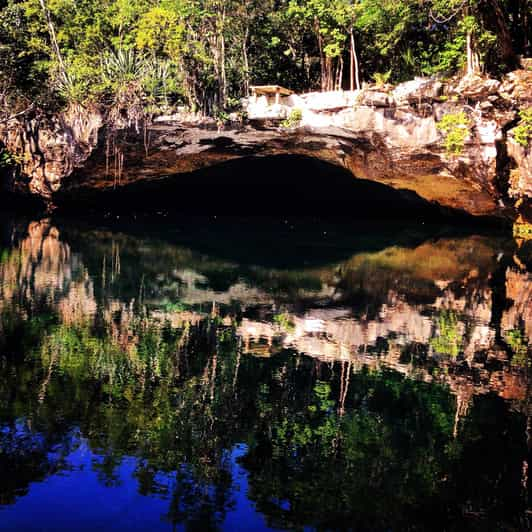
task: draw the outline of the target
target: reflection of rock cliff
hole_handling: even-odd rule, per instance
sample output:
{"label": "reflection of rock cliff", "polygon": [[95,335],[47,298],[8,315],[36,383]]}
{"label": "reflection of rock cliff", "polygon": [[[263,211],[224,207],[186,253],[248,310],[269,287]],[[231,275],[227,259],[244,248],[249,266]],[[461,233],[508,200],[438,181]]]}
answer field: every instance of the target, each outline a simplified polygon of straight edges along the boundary
{"label": "reflection of rock cliff", "polygon": [[[339,264],[294,272],[266,269],[259,266],[240,268],[238,264],[217,260],[183,248],[127,238],[107,233],[90,245],[87,253],[72,252],[73,243],[62,241],[59,231],[46,221],[30,223],[27,234],[0,264],[0,312],[5,313],[14,307],[24,316],[39,304],[57,314],[62,325],[103,323],[118,346],[129,353],[137,340],[132,325],[136,319],[147,319],[156,326],[167,322],[178,328],[193,326],[214,315],[221,317],[222,328],[238,323],[236,330],[246,353],[268,356],[287,348],[326,361],[343,361],[353,370],[365,365],[374,368],[388,366],[422,380],[444,380],[460,396],[492,390],[509,399],[524,400],[526,392],[527,345],[532,333],[532,278],[528,272],[504,266],[499,243],[484,237],[445,239],[420,245],[413,249],[389,248],[381,252],[358,254]],[[495,309],[494,291],[507,294],[503,310]],[[502,286],[495,286],[503,267]]]}
{"label": "reflection of rock cliff", "polygon": [[515,329],[519,329],[521,325],[524,326],[524,332],[528,338],[532,338],[532,274],[528,272],[518,271],[514,269],[508,269],[506,277],[506,294],[511,303],[508,309],[504,312],[503,319],[503,329],[507,331]]}
{"label": "reflection of rock cliff", "polygon": [[[69,246],[59,238],[59,231],[47,221],[42,221],[30,223],[27,228],[27,236],[19,241],[17,246],[9,253],[5,252],[3,260],[0,264],[0,312],[7,310],[10,305],[15,305],[18,312],[26,314],[39,305],[46,303],[53,305],[61,304],[65,297],[71,290],[78,276],[74,273],[78,265],[77,259],[71,255]],[[90,283],[85,288],[90,289]]]}

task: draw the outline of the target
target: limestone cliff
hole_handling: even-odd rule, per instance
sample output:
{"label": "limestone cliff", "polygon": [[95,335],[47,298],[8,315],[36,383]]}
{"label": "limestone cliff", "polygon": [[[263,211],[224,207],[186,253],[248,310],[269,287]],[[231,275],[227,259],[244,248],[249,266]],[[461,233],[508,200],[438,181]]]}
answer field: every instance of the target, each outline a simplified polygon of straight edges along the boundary
{"label": "limestone cliff", "polygon": [[[17,158],[21,168],[4,179],[4,189],[21,194],[37,195],[51,205],[64,201],[83,190],[104,190],[129,186],[136,182],[183,175],[236,158],[294,154],[317,158],[348,169],[355,177],[377,182],[399,190],[410,190],[427,200],[474,215],[493,215],[510,219],[528,211],[532,197],[531,153],[508,139],[507,131],[516,123],[518,109],[530,106],[532,101],[532,72],[521,70],[508,75],[501,81],[469,77],[444,86],[440,81],[419,79],[394,87],[368,87],[356,93],[333,93],[298,96],[291,106],[303,108],[302,120],[285,128],[278,123],[256,121],[217,123],[211,119],[188,121],[182,115],[162,116],[139,125],[110,127],[101,110],[76,107],[50,119],[34,115],[0,124],[0,140]],[[460,154],[449,155],[443,146],[443,136],[437,125],[444,115],[466,112],[470,127]]]}

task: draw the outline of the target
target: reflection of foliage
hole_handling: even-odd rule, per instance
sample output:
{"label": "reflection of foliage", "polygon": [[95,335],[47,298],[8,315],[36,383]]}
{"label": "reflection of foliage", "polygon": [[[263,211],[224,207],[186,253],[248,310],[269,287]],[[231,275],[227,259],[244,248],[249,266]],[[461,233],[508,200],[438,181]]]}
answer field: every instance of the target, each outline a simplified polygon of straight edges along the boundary
{"label": "reflection of foliage", "polygon": [[453,357],[457,357],[459,355],[463,340],[463,336],[460,331],[458,320],[455,312],[451,311],[443,311],[438,318],[438,336],[431,339],[430,344],[435,352]]}
{"label": "reflection of foliage", "polygon": [[[435,519],[460,520],[465,500],[469,509],[490,516],[493,508],[505,506],[515,511],[501,517],[514,523],[519,515],[520,479],[513,481],[520,472],[527,445],[517,445],[524,432],[523,418],[495,396],[476,400],[454,440],[455,399],[444,385],[413,381],[394,371],[361,369],[353,374],[351,364],[326,363],[289,351],[262,360],[244,354],[236,330],[225,309],[215,309],[220,314],[199,319],[211,311],[211,305],[194,305],[198,313],[180,312],[194,308],[175,299],[179,284],[172,272],[197,259],[207,290],[219,285],[224,291],[241,277],[236,265],[206,261],[170,246],[147,247],[143,253],[123,245],[120,275],[106,271],[103,294],[97,286],[95,313],[76,318],[61,310],[63,319],[43,305],[46,298],[33,291],[31,305],[17,294],[12,306],[6,305],[0,315],[0,326],[7,349],[0,349],[0,440],[17,419],[31,419],[27,438],[15,445],[0,441],[0,471],[7,462],[17,473],[17,486],[0,477],[1,499],[10,502],[35,479],[42,480],[65,464],[50,461],[49,449],[58,449],[65,457],[72,448],[72,427],[78,427],[94,458],[91,466],[103,486],[125,481],[121,466],[134,460],[135,471],[125,482],[135,483],[140,494],[166,498],[170,504],[165,519],[191,529],[219,528],[233,502],[232,451],[236,443],[244,449],[239,463],[248,471],[249,497],[272,526],[287,528],[429,529]],[[344,293],[353,294],[359,286],[380,298],[399,279],[415,293],[434,296],[433,279],[456,268],[469,268],[470,255],[480,256],[482,247],[450,242],[448,254],[440,252],[433,262],[418,259],[434,253],[432,247],[372,255],[359,265],[356,258],[342,271]],[[277,272],[250,268],[245,271],[246,283],[295,301],[294,293],[306,286],[319,291],[323,282],[332,283],[337,270]],[[449,311],[437,317],[437,335],[430,343],[431,351],[458,356],[463,342],[456,313]],[[424,367],[438,363],[425,342],[401,347],[401,362]],[[511,449],[489,464],[473,460],[489,434],[497,434],[487,451]],[[111,266],[89,248],[86,254],[92,273]],[[389,352],[402,344],[391,337],[378,339],[375,352]],[[275,324],[286,330],[294,326],[289,312],[272,317]],[[510,332],[508,344],[521,350],[525,338]],[[123,304],[139,295],[139,270],[142,274],[143,294],[130,305]],[[231,301],[231,316],[242,316],[238,303]],[[24,443],[34,441],[36,452],[27,453]],[[500,483],[501,472],[513,482]]]}
{"label": "reflection of foliage", "polygon": [[[344,416],[338,412],[334,389],[329,382],[317,382],[306,405],[297,403],[289,410],[277,407],[273,402],[268,410],[270,432],[263,433],[255,440],[243,462],[250,472],[251,495],[260,509],[271,517],[270,525],[279,528],[300,528],[310,523],[320,529],[338,529],[348,522],[352,527],[366,529],[371,522],[383,529],[393,513],[396,527],[414,507],[415,493],[422,492],[427,500],[438,492],[438,470],[446,463],[447,443],[452,430],[453,404],[445,390],[405,380],[393,372],[373,373],[363,371],[350,377],[349,409]],[[270,401],[275,398],[275,390],[270,389]],[[427,454],[433,458],[426,460]]]}
{"label": "reflection of foliage", "polygon": [[273,321],[284,331],[288,333],[292,333],[295,329],[295,325],[289,314],[285,312],[286,313],[281,313],[274,316]]}
{"label": "reflection of foliage", "polygon": [[[114,341],[106,334],[99,336],[94,335],[87,326],[75,326],[61,325],[54,329],[44,340],[41,350],[44,364],[53,365],[63,372],[80,377],[101,380],[111,386],[123,385],[133,377],[151,380],[158,379],[169,373],[170,355],[175,349],[176,339],[174,335],[145,324],[142,322],[135,324],[133,333],[137,340],[124,347]],[[119,394],[124,391],[120,388]]]}
{"label": "reflection of foliage", "polygon": [[412,364],[413,366],[417,366],[422,367],[426,365],[428,360],[428,348],[427,344],[414,342],[404,346],[401,351],[400,363],[405,364]]}
{"label": "reflection of foliage", "polygon": [[31,429],[31,420],[21,419],[10,425],[4,425],[0,431],[0,469],[2,473],[0,484],[0,506],[16,503],[16,499],[27,494],[29,482],[43,481],[51,470],[60,471],[65,468],[64,457],[75,449],[78,443],[76,436],[72,433],[62,441],[53,434],[42,434]]}
{"label": "reflection of foliage", "polygon": [[[367,529],[371,523],[379,528],[415,522],[422,528],[434,518],[434,507],[445,513],[453,504],[454,476],[443,482],[448,472],[460,471],[462,444],[452,441],[455,401],[445,387],[409,380],[395,371],[347,371],[348,387],[344,395],[345,411],[339,407],[341,373],[337,363],[328,374],[328,365],[288,352],[269,359],[241,357],[234,327],[225,326],[219,318],[207,318],[196,326],[173,327],[141,317],[128,320],[128,334],[119,336],[119,318],[104,326],[55,324],[52,319],[34,322],[34,343],[43,338],[35,356],[0,365],[0,418],[13,419],[25,415],[32,418],[33,430],[54,434],[59,449],[69,441],[69,427],[81,421],[80,429],[98,458],[92,464],[102,484],[115,486],[122,461],[133,452],[137,460],[134,476],[141,494],[167,497],[171,502],[166,518],[175,524],[204,529],[219,527],[232,503],[232,473],[228,452],[236,443],[247,442],[248,452],[239,460],[249,473],[249,496],[273,526],[285,528],[342,528],[347,523]],[[22,466],[29,480],[48,474],[43,455],[28,464],[9,451],[7,458]],[[6,491],[4,498],[9,501],[9,488],[0,480]],[[16,390],[16,401],[5,401]]]}
{"label": "reflection of foliage", "polygon": [[527,362],[528,344],[528,340],[525,334],[522,330],[518,329],[514,329],[506,332],[506,340],[513,353],[512,364],[519,366],[525,366]]}

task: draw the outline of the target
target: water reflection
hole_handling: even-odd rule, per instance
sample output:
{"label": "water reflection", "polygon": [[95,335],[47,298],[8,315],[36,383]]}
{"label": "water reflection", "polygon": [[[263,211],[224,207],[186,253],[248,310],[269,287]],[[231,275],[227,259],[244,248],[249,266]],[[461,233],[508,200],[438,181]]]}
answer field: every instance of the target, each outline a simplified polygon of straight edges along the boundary
{"label": "water reflection", "polygon": [[354,252],[331,241],[320,251],[321,259],[277,267],[231,254],[232,239],[217,243],[224,253],[206,253],[199,237],[196,245],[120,232],[57,226],[49,220],[5,223],[0,263],[0,516],[4,529],[89,529],[113,523],[115,529],[261,529],[265,528],[376,529],[528,529],[530,522],[531,495],[528,467],[532,445],[531,428],[529,339],[532,335],[532,279],[528,249],[500,237],[451,236]]}

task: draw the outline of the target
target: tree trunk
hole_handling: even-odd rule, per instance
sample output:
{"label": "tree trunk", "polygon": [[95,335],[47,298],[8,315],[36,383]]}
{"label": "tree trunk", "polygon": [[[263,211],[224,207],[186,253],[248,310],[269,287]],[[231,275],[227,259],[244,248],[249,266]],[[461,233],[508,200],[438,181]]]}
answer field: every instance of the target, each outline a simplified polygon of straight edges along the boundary
{"label": "tree trunk", "polygon": [[244,93],[246,97],[249,95],[250,80],[249,77],[250,72],[249,71],[249,64],[248,51],[247,44],[249,36],[249,28],[246,28],[243,41],[243,50],[244,76]]}
{"label": "tree trunk", "polygon": [[227,87],[226,64],[225,55],[226,57],[225,48],[225,15],[226,15],[224,6],[222,13],[220,36],[221,47],[220,60],[221,82],[221,107],[224,108],[227,100]]}
{"label": "tree trunk", "polygon": [[332,60],[329,56],[325,56],[325,64],[326,76],[325,81],[326,91],[330,91],[333,90],[334,86],[334,81]]}
{"label": "tree trunk", "polygon": [[360,83],[359,64],[354,37],[353,30],[351,30],[351,55],[354,68],[354,76],[356,84],[356,91],[361,89]]}
{"label": "tree trunk", "polygon": [[525,57],[530,57],[532,54],[532,0],[524,0],[522,8],[522,26],[524,30],[523,47],[522,52]]}
{"label": "tree trunk", "polygon": [[352,44],[352,40],[351,39],[350,48],[350,92],[354,91],[355,81],[355,66],[353,48]]}
{"label": "tree trunk", "polygon": [[322,92],[327,90],[327,59],[325,56],[323,49],[323,40],[320,31],[320,26],[319,21],[316,17],[314,23],[314,29],[317,40],[319,52],[320,59],[321,83],[321,90]]}
{"label": "tree trunk", "polygon": [[340,54],[339,60],[339,64],[337,80],[337,85],[336,90],[342,90],[343,86],[343,75],[344,63],[343,58]]}
{"label": "tree trunk", "polygon": [[51,15],[46,3],[46,0],[39,0],[45,19],[47,24],[52,47],[56,56],[58,62],[63,75],[66,75],[66,69],[58,43],[54,25],[52,20]]}
{"label": "tree trunk", "polygon": [[466,43],[467,65],[467,76],[472,76],[475,72],[474,60],[473,43],[473,39],[472,32],[468,31],[466,38]]}
{"label": "tree trunk", "polygon": [[[497,44],[502,58],[506,66],[510,69],[517,67],[517,55],[514,48],[513,39],[508,26],[506,17],[499,0],[482,0],[480,12],[486,27],[497,35]],[[519,41],[519,31],[514,35]],[[526,26],[523,26],[521,31],[526,30]]]}

